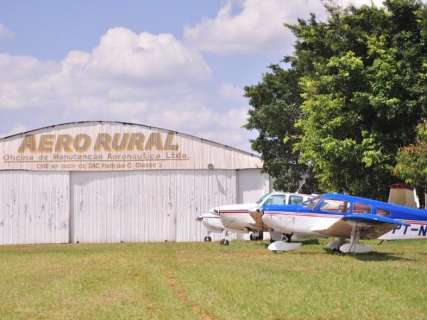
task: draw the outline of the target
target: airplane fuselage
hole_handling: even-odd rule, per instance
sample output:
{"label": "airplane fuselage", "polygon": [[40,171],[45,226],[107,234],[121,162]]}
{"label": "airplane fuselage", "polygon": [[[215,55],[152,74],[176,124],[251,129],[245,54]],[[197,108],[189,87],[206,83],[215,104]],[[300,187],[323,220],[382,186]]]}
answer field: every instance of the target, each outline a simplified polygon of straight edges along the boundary
{"label": "airplane fuselage", "polygon": [[[320,198],[319,202],[312,207],[306,206],[291,206],[287,205],[263,206],[264,212],[262,219],[263,223],[274,231],[284,233],[296,233],[308,235],[349,238],[351,234],[353,225],[357,225],[365,230],[365,235],[362,231],[362,238],[371,239],[377,238],[383,240],[414,239],[427,239],[427,211],[389,204],[383,202],[362,198],[336,194],[330,194]],[[394,222],[402,225],[393,225]]]}

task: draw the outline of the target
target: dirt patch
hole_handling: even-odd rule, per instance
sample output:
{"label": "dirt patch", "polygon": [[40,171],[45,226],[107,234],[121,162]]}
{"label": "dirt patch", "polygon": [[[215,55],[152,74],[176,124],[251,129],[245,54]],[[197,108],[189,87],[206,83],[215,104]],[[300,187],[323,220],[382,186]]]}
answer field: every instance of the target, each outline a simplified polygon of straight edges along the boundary
{"label": "dirt patch", "polygon": [[200,319],[205,320],[215,320],[216,318],[207,311],[199,304],[195,302],[190,299],[189,298],[184,290],[178,286],[175,278],[172,272],[166,272],[165,274],[169,287],[173,289],[177,298],[192,309],[194,313],[200,315]]}

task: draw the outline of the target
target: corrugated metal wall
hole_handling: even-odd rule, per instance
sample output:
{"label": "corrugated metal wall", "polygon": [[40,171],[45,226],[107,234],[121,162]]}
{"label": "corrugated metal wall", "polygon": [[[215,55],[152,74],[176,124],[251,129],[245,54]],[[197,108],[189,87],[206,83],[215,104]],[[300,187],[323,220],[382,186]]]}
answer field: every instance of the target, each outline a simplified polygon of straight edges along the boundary
{"label": "corrugated metal wall", "polygon": [[213,206],[235,202],[236,196],[236,175],[235,170],[158,170],[139,172],[111,172],[71,173],[72,223],[72,242],[103,242],[178,241],[200,241],[204,234],[203,226],[194,220],[200,213],[208,210]]}
{"label": "corrugated metal wall", "polygon": [[162,171],[155,173],[151,171],[143,172],[110,172],[72,173],[71,190],[73,223],[72,228],[72,242],[118,242],[122,241],[129,242],[174,240],[174,230],[171,226],[175,220],[174,195],[172,191],[174,177]]}
{"label": "corrugated metal wall", "polygon": [[0,171],[0,244],[51,243],[84,242],[117,242],[176,241],[201,241],[206,232],[201,223],[194,220],[197,216],[216,206],[244,201],[253,201],[269,188],[267,176],[261,174],[259,169],[245,170],[158,170],[115,172],[41,172],[19,171]]}
{"label": "corrugated metal wall", "polygon": [[240,170],[237,170],[238,187],[237,202],[242,203],[256,202],[263,194],[271,192],[270,177],[266,174],[261,173],[261,169],[244,169]]}
{"label": "corrugated metal wall", "polygon": [[196,171],[182,171],[177,173],[177,201],[176,205],[177,209],[177,236],[176,241],[201,241],[206,234],[204,228],[200,222],[195,221],[195,218],[202,213],[207,212],[210,208],[221,205],[235,203],[236,201],[236,170],[198,170]]}
{"label": "corrugated metal wall", "polygon": [[69,172],[35,172],[13,171],[0,171],[0,244],[57,243],[68,243],[69,205]]}

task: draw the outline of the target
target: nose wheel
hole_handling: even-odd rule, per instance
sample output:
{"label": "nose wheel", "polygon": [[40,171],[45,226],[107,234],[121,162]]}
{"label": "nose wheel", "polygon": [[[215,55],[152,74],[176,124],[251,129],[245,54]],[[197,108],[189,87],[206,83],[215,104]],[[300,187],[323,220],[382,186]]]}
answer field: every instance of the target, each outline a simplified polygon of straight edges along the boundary
{"label": "nose wheel", "polygon": [[250,237],[251,242],[252,241],[263,240],[263,233],[262,231],[258,231],[256,232],[252,232],[249,237]]}
{"label": "nose wheel", "polygon": [[212,242],[212,237],[209,236],[205,236],[204,238],[204,242]]}
{"label": "nose wheel", "polygon": [[226,229],[224,239],[221,240],[220,243],[222,245],[228,246],[230,243],[229,238],[229,234],[227,230]]}
{"label": "nose wheel", "polygon": [[230,244],[228,239],[222,239],[220,242],[220,244],[225,246],[229,246],[229,244]]}

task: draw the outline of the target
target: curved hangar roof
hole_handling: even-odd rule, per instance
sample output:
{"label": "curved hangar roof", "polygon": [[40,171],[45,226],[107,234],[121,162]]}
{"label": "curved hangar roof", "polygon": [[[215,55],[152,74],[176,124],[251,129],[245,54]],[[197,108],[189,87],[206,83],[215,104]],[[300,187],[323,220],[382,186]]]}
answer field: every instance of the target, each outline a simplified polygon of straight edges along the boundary
{"label": "curved hangar roof", "polygon": [[256,155],[231,147],[193,136],[165,129],[130,123],[102,121],[87,121],[56,125],[14,135],[0,139],[0,170],[81,171],[141,170],[166,169],[231,169],[262,168],[262,160]]}

